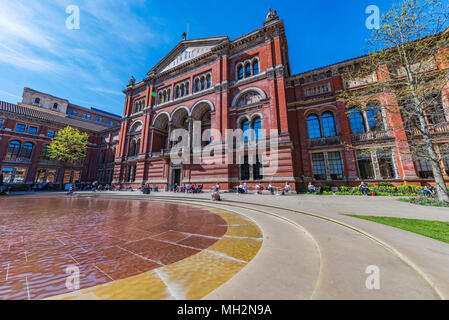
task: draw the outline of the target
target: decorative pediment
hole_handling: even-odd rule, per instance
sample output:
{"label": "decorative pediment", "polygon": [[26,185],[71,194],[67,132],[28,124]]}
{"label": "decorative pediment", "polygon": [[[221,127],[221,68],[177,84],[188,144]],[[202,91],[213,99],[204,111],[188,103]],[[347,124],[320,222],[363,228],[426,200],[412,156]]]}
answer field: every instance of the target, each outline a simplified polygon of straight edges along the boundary
{"label": "decorative pediment", "polygon": [[229,41],[227,37],[215,37],[213,38],[209,38],[193,40],[183,40],[168,54],[154,67],[150,70],[149,75],[153,73],[153,74],[162,73],[170,70],[182,64],[192,60],[209,52],[217,45],[224,41]]}
{"label": "decorative pediment", "polygon": [[213,46],[203,46],[201,47],[189,47],[184,49],[177,55],[166,64],[166,66],[161,69],[160,72],[164,72],[173,68],[181,64],[191,60],[206,53],[210,51]]}

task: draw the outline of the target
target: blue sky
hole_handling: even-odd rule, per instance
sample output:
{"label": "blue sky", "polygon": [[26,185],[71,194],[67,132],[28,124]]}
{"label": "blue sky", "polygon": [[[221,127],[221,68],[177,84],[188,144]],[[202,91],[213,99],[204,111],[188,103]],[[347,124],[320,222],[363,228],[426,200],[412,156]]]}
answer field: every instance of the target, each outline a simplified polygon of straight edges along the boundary
{"label": "blue sky", "polygon": [[[368,0],[272,1],[261,0],[255,1],[211,1],[83,0],[0,0],[0,100],[16,103],[21,100],[23,87],[28,87],[61,97],[81,106],[99,108],[122,115],[124,100],[123,90],[132,74],[139,80],[181,40],[181,36],[189,23],[189,39],[225,35],[232,39],[262,26],[269,7],[278,11],[278,15],[285,21],[291,67],[294,74],[364,54],[365,40],[371,33],[365,26],[365,21],[368,16],[365,12],[367,5],[377,5],[382,12],[391,6],[393,0]],[[80,9],[80,30],[70,30],[65,27],[67,5],[77,5]]]}

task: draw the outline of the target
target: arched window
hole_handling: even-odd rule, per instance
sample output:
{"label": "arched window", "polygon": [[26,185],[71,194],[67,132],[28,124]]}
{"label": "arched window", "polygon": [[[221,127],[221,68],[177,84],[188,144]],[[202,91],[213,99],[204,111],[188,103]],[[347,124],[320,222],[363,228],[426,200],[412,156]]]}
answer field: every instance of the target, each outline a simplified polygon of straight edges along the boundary
{"label": "arched window", "polygon": [[53,108],[53,109],[57,109],[58,107],[58,103],[54,103]]}
{"label": "arched window", "polygon": [[322,121],[323,133],[324,137],[332,137],[336,136],[336,131],[335,120],[333,114],[330,112],[325,112],[322,116]]}
{"label": "arched window", "polygon": [[159,104],[163,103],[162,102],[162,93],[159,93],[158,105]]}
{"label": "arched window", "polygon": [[245,142],[249,141],[250,137],[250,124],[248,120],[244,120],[246,121],[242,122],[241,128],[243,132],[244,139],[244,143]]}
{"label": "arched window", "polygon": [[181,96],[181,92],[179,86],[177,86],[175,90],[175,99],[179,98]]}
{"label": "arched window", "polygon": [[33,144],[28,142],[23,145],[21,152],[21,158],[27,159],[31,159],[32,153],[34,147]]}
{"label": "arched window", "polygon": [[243,79],[244,75],[243,68],[243,66],[239,66],[237,70],[237,74],[238,80],[239,80]]}
{"label": "arched window", "polygon": [[255,137],[254,137],[257,142],[261,137],[262,135],[262,121],[260,117],[257,117],[253,122],[253,128]]}
{"label": "arched window", "polygon": [[185,86],[186,85],[182,84],[181,85],[179,96],[183,97],[185,94]]}
{"label": "arched window", "polygon": [[366,112],[368,121],[368,124],[371,131],[375,131],[376,129],[380,129],[380,123],[378,114],[378,110],[376,107],[372,106],[367,106]]}
{"label": "arched window", "polygon": [[14,141],[10,142],[7,153],[7,158],[12,159],[14,159],[18,157],[20,152],[21,144],[19,141]]}
{"label": "arched window", "polygon": [[140,139],[139,139],[136,144],[136,147],[134,155],[137,156],[140,152],[140,146],[141,142]]}
{"label": "arched window", "polygon": [[201,77],[201,90],[205,90],[206,88],[206,79],[203,75],[203,77]]}
{"label": "arched window", "polygon": [[199,92],[200,90],[200,82],[198,78],[196,79],[195,80],[195,92]]}
{"label": "arched window", "polygon": [[352,132],[355,134],[362,133],[366,132],[365,126],[362,114],[358,111],[355,109],[350,109],[349,112],[349,116]]}
{"label": "arched window", "polygon": [[207,79],[206,77],[207,81],[207,88],[210,88],[211,86],[211,75],[207,75]]}
{"label": "arched window", "polygon": [[259,64],[258,60],[255,60],[253,63],[253,75],[257,75],[259,72]]}
{"label": "arched window", "polygon": [[321,138],[321,134],[320,123],[319,119],[317,115],[314,114],[307,117],[307,123],[308,129],[309,139],[312,139]]}
{"label": "arched window", "polygon": [[251,64],[249,63],[248,62],[245,66],[245,77],[250,77],[251,75]]}
{"label": "arched window", "polygon": [[190,92],[190,89],[189,82],[187,82],[185,86],[185,93],[187,96]]}
{"label": "arched window", "polygon": [[36,104],[40,104],[40,98],[35,98],[34,104],[35,103]]}
{"label": "arched window", "polygon": [[129,152],[129,156],[135,156],[136,152],[136,141],[133,140],[132,142],[131,140]]}

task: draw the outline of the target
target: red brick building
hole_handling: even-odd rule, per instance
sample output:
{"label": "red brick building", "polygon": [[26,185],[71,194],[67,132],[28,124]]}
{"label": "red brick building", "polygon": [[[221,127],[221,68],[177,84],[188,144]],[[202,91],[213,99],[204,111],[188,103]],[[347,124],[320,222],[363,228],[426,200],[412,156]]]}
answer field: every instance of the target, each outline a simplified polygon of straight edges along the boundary
{"label": "red brick building", "polygon": [[[23,101],[17,105],[4,102],[0,102],[0,171],[6,184],[58,183],[62,180],[66,183],[79,182],[90,182],[96,179],[100,148],[108,132],[114,131],[118,134],[121,117],[95,109],[89,109],[71,104],[69,101],[27,88],[25,88],[23,94]],[[83,164],[68,166],[63,174],[61,163],[48,158],[47,148],[57,131],[68,125],[90,134],[86,160]]]}
{"label": "red brick building", "polygon": [[[407,149],[407,136],[404,130],[393,129],[392,123],[403,123],[399,115],[387,114],[380,106],[376,112],[382,112],[382,122],[370,111],[348,115],[346,106],[335,97],[346,88],[358,87],[359,83],[343,83],[342,74],[346,67],[360,63],[360,59],[350,60],[296,75],[291,75],[287,41],[282,23],[273,11],[269,13],[263,27],[233,40],[223,37],[187,40],[185,35],[180,43],[149,71],[146,78],[137,83],[133,77],[124,92],[127,96],[116,154],[113,182],[136,186],[145,183],[156,184],[161,188],[188,183],[203,184],[207,187],[219,182],[225,190],[246,181],[250,185],[260,181],[280,185],[288,182],[298,187],[312,181],[319,185],[331,184],[336,185],[356,184],[360,180],[375,182],[388,181],[395,184],[410,183],[421,184],[432,178],[430,164],[418,159],[410,159],[397,150]],[[279,143],[277,154],[279,161],[276,172],[270,172],[270,165],[257,163],[249,164],[246,155],[242,164],[193,164],[173,165],[169,155],[169,148],[173,145],[168,138],[174,129],[185,128],[192,134],[194,121],[201,121],[202,131],[210,128],[218,130],[224,137],[226,129],[252,129],[275,130]],[[449,108],[448,91],[441,96],[441,118],[434,137],[442,144],[449,143]],[[396,99],[390,96],[382,96],[368,104],[381,106],[383,99]],[[441,164],[448,180],[449,156]],[[377,148],[367,154],[363,150],[371,149],[374,144]],[[376,81],[380,75],[374,75],[369,81]],[[250,151],[245,146],[245,155]],[[350,144],[355,148],[345,148]]]}

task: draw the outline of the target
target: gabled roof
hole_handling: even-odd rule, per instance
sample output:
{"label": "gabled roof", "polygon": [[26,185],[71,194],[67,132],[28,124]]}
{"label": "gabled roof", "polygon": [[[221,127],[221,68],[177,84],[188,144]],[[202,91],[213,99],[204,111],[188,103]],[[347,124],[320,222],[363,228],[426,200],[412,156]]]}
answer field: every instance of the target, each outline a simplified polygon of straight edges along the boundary
{"label": "gabled roof", "polygon": [[172,68],[198,57],[211,51],[211,49],[224,41],[229,41],[228,37],[224,36],[219,37],[214,37],[190,40],[183,40],[176,46],[158,63],[148,72],[148,75],[153,74],[161,73],[167,71]]}

